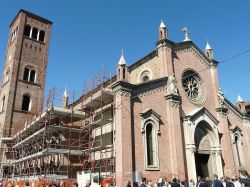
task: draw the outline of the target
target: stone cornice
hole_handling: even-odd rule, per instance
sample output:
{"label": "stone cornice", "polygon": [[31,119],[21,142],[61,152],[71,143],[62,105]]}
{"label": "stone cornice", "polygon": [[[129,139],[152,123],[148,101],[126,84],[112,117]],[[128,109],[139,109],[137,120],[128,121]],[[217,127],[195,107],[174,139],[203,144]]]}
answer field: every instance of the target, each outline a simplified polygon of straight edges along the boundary
{"label": "stone cornice", "polygon": [[225,107],[228,108],[228,113],[231,114],[235,115],[240,121],[244,120],[249,122],[250,124],[250,116],[247,114],[241,112],[236,108],[237,107],[233,105],[229,100],[225,98],[224,104],[225,102]]}
{"label": "stone cornice", "polygon": [[132,94],[133,95],[141,95],[148,94],[146,95],[154,93],[156,91],[165,90],[163,89],[167,90],[167,79],[168,79],[167,77],[163,77],[163,78],[156,79],[142,83],[135,85],[134,90]]}
{"label": "stone cornice", "polygon": [[129,94],[130,96],[133,89],[134,85],[126,81],[118,81],[116,82],[112,85],[112,89],[115,94],[120,93],[120,95],[123,94],[121,95],[127,94],[125,95]]}

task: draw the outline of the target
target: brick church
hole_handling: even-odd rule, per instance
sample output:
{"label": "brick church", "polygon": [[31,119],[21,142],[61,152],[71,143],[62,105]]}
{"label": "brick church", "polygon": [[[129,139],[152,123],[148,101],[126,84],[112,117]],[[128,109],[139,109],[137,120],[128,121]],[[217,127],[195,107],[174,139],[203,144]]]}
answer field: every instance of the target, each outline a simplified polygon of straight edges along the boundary
{"label": "brick church", "polygon": [[[210,177],[217,173],[219,177],[225,176],[248,175],[250,171],[250,161],[249,157],[250,147],[250,103],[244,101],[239,97],[235,106],[226,98],[220,89],[217,70],[220,63],[214,59],[213,50],[207,42],[204,52],[191,41],[187,27],[183,29],[185,36],[183,42],[173,42],[168,34],[168,29],[162,20],[158,29],[159,38],[156,43],[155,50],[133,63],[127,64],[123,54],[118,62],[115,75],[95,88],[82,96],[72,103],[68,103],[68,95],[65,89],[63,97],[63,106],[47,106],[46,110],[42,109],[43,103],[50,34],[52,22],[22,9],[11,24],[6,57],[2,78],[0,94],[1,106],[0,123],[4,133],[0,142],[5,154],[1,154],[3,172],[6,178],[8,175],[25,179],[33,178],[37,176],[46,178],[57,176],[57,179],[74,178],[79,171],[94,172],[99,172],[100,178],[111,177],[115,179],[117,186],[122,186],[127,180],[140,181],[143,176],[154,181],[161,177],[169,179],[176,177],[183,179],[195,179],[199,176]],[[13,132],[20,126],[18,122],[26,116],[33,114],[31,121],[26,121],[21,131]],[[31,140],[37,145],[33,149],[29,149]],[[54,115],[50,121],[44,117]],[[88,144],[83,144],[83,138]],[[78,145],[76,149],[72,142]]]}

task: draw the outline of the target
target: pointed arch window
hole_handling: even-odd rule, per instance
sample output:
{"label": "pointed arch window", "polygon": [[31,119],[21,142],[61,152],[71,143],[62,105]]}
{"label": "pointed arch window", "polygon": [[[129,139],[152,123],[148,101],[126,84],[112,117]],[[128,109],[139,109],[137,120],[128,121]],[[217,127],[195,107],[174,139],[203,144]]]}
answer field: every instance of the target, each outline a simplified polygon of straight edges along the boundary
{"label": "pointed arch window", "polygon": [[151,109],[148,109],[142,113],[141,114],[141,131],[143,135],[144,145],[144,160],[145,170],[159,170],[159,159],[158,140],[158,136],[160,133],[160,116],[155,112]]}
{"label": "pointed arch window", "polygon": [[23,94],[22,105],[22,110],[25,111],[30,111],[31,109],[31,100],[29,95],[25,94],[24,96]]}
{"label": "pointed arch window", "polygon": [[238,167],[238,169],[240,169],[244,168],[244,161],[243,152],[243,148],[242,135],[243,137],[242,130],[237,126],[233,129],[232,130],[233,147],[234,151],[235,159],[237,163]]}

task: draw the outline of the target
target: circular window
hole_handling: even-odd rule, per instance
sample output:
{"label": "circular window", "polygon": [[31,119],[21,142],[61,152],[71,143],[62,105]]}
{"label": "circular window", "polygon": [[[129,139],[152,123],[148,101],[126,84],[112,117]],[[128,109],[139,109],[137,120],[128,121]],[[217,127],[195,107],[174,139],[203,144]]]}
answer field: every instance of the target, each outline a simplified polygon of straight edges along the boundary
{"label": "circular window", "polygon": [[139,80],[142,84],[142,82],[146,82],[150,80],[150,72],[147,70],[146,70],[142,72],[140,76]]}
{"label": "circular window", "polygon": [[199,104],[200,105],[204,103],[205,99],[205,91],[200,77],[195,71],[191,70],[185,70],[182,76],[182,83],[185,93],[189,99],[189,100],[195,104]]}

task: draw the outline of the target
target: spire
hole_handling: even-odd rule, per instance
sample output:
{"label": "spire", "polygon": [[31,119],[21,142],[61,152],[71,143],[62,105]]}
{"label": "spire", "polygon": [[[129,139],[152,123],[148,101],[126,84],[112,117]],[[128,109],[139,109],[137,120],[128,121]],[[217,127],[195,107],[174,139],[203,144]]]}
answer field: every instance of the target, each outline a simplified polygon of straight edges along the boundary
{"label": "spire", "polygon": [[237,102],[243,102],[243,99],[242,98],[238,93]]}
{"label": "spire", "polygon": [[191,39],[189,37],[190,32],[186,26],[181,30],[184,32],[185,36],[184,42],[187,41],[191,41]]}
{"label": "spire", "polygon": [[208,41],[207,41],[205,49],[205,54],[211,61],[213,58],[213,50],[209,44]]}
{"label": "spire", "polygon": [[68,104],[68,98],[67,89],[65,88],[62,100],[62,106],[63,108],[67,108]]}
{"label": "spire", "polygon": [[212,50],[211,46],[209,45],[208,40],[206,46],[205,50]]}
{"label": "spire", "polygon": [[162,40],[168,39],[168,30],[165,25],[162,19],[160,25],[158,29],[159,37],[159,41]]}
{"label": "spire", "polygon": [[64,91],[63,97],[68,97],[67,91],[66,87]]}
{"label": "spire", "polygon": [[165,24],[164,23],[162,18],[161,21],[161,22],[159,27],[162,28],[166,28]]}
{"label": "spire", "polygon": [[127,65],[124,57],[123,51],[122,49],[122,53],[120,59],[118,63],[118,65]]}

